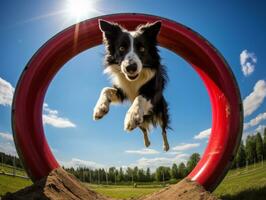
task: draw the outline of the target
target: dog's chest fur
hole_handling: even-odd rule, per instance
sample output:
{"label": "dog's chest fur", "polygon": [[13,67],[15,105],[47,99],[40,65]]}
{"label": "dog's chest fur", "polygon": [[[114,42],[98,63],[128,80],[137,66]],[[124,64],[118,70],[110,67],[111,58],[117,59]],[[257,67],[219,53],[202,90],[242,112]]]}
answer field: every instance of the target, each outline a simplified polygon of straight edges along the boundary
{"label": "dog's chest fur", "polygon": [[111,65],[113,66],[108,66],[105,70],[105,74],[106,72],[109,76],[110,75],[112,83],[118,87],[123,90],[123,91],[127,96],[130,101],[133,102],[135,98],[139,95],[139,89],[146,83],[153,78],[155,74],[155,70],[150,69],[146,69],[146,68],[142,70],[137,80],[133,81],[129,81],[121,71],[120,72],[119,66]]}

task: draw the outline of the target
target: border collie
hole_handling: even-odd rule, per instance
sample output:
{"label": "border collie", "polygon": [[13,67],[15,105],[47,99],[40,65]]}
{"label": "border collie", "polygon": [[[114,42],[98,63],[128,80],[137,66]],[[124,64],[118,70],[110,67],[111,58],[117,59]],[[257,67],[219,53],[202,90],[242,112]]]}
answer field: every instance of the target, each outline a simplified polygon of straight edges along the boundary
{"label": "border collie", "polygon": [[157,47],[157,36],[161,27],[161,22],[157,21],[153,23],[138,26],[135,31],[129,31],[117,24],[102,20],[99,20],[99,27],[103,34],[103,42],[106,48],[105,63],[105,68],[104,72],[108,74],[111,78],[113,86],[103,88],[99,98],[94,109],[93,118],[95,120],[102,118],[109,110],[110,103],[120,103],[128,99],[132,104],[125,117],[124,126],[124,131],[131,131],[137,127],[139,127],[143,133],[145,146],[148,147],[150,143],[148,136],[149,131],[152,126],[160,125],[162,129],[163,143],[163,147],[165,151],[169,151],[169,145],[167,139],[167,133],[166,131],[169,127],[168,105],[163,95],[163,91],[167,80],[167,76],[165,68],[161,65]]}

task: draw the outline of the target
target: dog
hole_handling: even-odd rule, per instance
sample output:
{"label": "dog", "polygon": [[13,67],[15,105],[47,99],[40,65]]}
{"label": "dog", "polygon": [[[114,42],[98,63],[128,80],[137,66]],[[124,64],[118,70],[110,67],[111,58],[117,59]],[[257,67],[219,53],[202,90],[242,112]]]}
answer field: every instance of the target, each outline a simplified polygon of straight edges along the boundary
{"label": "dog", "polygon": [[127,99],[132,103],[125,117],[124,126],[124,131],[131,131],[137,127],[139,127],[143,133],[144,137],[144,143],[147,148],[150,144],[148,134],[152,126],[160,125],[162,130],[163,142],[163,150],[169,151],[169,144],[167,138],[167,130],[169,128],[169,122],[168,105],[163,95],[163,92],[168,78],[165,67],[160,62],[160,57],[158,53],[157,42],[157,37],[161,28],[161,21],[158,21],[138,26],[134,31],[129,31],[118,24],[99,19],[99,27],[103,35],[103,41],[106,52],[104,60],[105,67],[104,72],[110,76],[113,86],[103,88],[100,95],[93,112],[93,120],[101,119],[109,110],[110,103],[121,103]]}

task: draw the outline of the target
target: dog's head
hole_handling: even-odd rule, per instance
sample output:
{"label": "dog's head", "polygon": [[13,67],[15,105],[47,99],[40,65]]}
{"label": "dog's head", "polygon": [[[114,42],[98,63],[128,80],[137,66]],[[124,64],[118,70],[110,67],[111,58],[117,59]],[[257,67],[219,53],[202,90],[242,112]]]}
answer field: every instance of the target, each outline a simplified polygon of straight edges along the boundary
{"label": "dog's head", "polygon": [[156,39],[161,27],[161,22],[157,21],[153,23],[144,25],[137,27],[135,31],[129,31],[115,23],[108,22],[103,20],[99,20],[99,25],[100,29],[103,33],[104,43],[106,46],[106,50],[107,52],[105,60],[108,67],[112,67],[116,68],[122,72],[129,81],[133,81],[137,79],[143,68],[154,68],[159,65],[160,59],[156,45],[158,44]]}

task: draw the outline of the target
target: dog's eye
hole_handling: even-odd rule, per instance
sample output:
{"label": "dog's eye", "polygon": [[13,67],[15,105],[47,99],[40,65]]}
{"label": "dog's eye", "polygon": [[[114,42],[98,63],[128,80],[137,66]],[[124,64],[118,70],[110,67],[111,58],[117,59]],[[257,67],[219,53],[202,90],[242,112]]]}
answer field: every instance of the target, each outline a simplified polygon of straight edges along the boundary
{"label": "dog's eye", "polygon": [[144,47],[140,47],[139,50],[140,52],[144,52],[145,50],[145,48]]}
{"label": "dog's eye", "polygon": [[125,51],[125,47],[121,46],[119,47],[119,51],[124,52]]}

